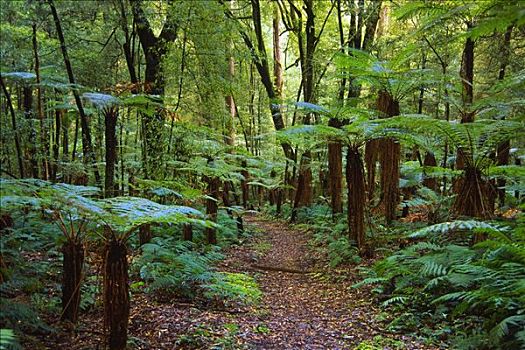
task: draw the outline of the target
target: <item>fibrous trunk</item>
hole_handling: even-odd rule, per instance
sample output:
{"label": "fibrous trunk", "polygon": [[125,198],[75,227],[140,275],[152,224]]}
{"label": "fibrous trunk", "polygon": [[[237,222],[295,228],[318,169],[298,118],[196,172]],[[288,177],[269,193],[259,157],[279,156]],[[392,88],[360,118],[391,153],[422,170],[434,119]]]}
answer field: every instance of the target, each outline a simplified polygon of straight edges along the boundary
{"label": "fibrous trunk", "polygon": [[342,144],[339,142],[333,142],[328,144],[328,153],[329,181],[330,195],[331,199],[332,213],[334,214],[343,212],[342,193]]}
{"label": "fibrous trunk", "polygon": [[[428,176],[424,175],[423,184],[426,187],[433,190],[433,191],[437,191],[438,189],[438,184],[436,178],[430,177],[426,177]],[[427,152],[424,159],[423,164],[425,166],[437,166],[437,162],[435,157],[433,153],[429,152]]]}
{"label": "fibrous trunk", "polygon": [[494,194],[493,188],[489,181],[488,181],[483,178],[480,170],[473,167],[466,167],[463,172],[463,176],[457,180],[456,184],[455,184],[458,194],[455,199],[452,209],[457,215],[464,216],[475,217],[485,219],[492,217],[491,207],[492,208],[489,197]]}
{"label": "fibrous trunk", "polygon": [[82,273],[85,253],[83,244],[77,240],[68,240],[63,247],[63,271],[62,294],[62,312],[61,319],[76,323],[78,319],[78,314],[81,296],[81,291],[80,286],[82,278]]}
{"label": "fibrous trunk", "polygon": [[104,322],[106,331],[109,332],[107,336],[107,343],[110,350],[120,350],[126,348],[128,326],[130,307],[129,298],[127,248],[124,243],[114,237],[106,244],[105,259],[104,284]]}
{"label": "fibrous trunk", "polygon": [[113,197],[116,191],[114,182],[115,174],[115,167],[117,155],[117,146],[116,127],[118,114],[118,110],[115,108],[110,108],[104,111],[105,125],[105,159],[106,163],[105,168],[105,198]]}
{"label": "fibrous trunk", "polygon": [[376,164],[378,160],[379,156],[379,146],[380,140],[370,140],[366,142],[365,149],[365,161],[367,173],[367,185],[368,199],[370,202],[373,198],[375,191],[375,184]]}
{"label": "fibrous trunk", "polygon": [[191,224],[187,223],[186,223],[184,224],[183,225],[183,233],[182,231],[183,240],[188,241],[192,241],[193,237],[193,232]]}
{"label": "fibrous trunk", "polygon": [[150,242],[152,238],[151,224],[144,224],[139,227],[139,243],[141,247],[142,245]]}
{"label": "fibrous trunk", "polygon": [[365,222],[364,218],[366,201],[366,189],[363,164],[359,151],[357,147],[349,147],[347,152],[346,177],[348,193],[348,222],[350,238],[355,241],[359,250],[362,251],[365,243]]}
{"label": "fibrous trunk", "polygon": [[[386,221],[389,225],[396,217],[396,211],[400,200],[399,191],[399,172],[400,150],[400,144],[391,137],[383,138],[378,141],[379,155],[381,174],[381,200],[380,204],[383,208]],[[387,118],[399,115],[399,103],[389,92],[382,90],[378,94],[377,109],[382,112],[382,118]]]}
{"label": "fibrous trunk", "polygon": [[310,161],[311,153],[307,151],[303,153],[299,167],[299,173],[292,212],[291,220],[292,222],[296,220],[299,207],[303,206],[307,206],[311,205],[312,201],[312,174],[310,164],[311,166],[311,159]]}

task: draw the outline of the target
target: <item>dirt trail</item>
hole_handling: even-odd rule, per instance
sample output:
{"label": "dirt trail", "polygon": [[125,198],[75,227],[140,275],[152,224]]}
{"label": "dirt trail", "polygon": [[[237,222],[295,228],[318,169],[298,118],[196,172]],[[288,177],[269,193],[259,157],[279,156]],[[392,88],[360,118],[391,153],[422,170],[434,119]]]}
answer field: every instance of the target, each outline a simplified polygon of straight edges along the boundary
{"label": "dirt trail", "polygon": [[[350,288],[355,280],[350,279],[340,283],[331,282],[320,273],[305,273],[317,270],[310,255],[307,244],[309,237],[307,233],[292,229],[286,223],[266,220],[256,216],[247,218],[247,222],[263,232],[262,241],[266,246],[271,245],[269,251],[251,265],[259,269],[264,266],[257,278],[264,295],[260,310],[264,310],[259,318],[259,322],[264,323],[270,332],[264,337],[251,337],[247,334],[248,343],[255,349],[351,349],[363,341],[378,335],[386,336],[378,323],[373,320],[379,311],[366,291]],[[247,255],[238,250],[227,260],[234,263],[244,259]],[[404,338],[406,349],[425,349],[425,347]],[[278,270],[293,270],[297,273],[282,272]]]}
{"label": "dirt trail", "polygon": [[[129,333],[134,344],[131,349],[308,349],[353,349],[362,342],[378,336],[383,337],[384,349],[435,349],[421,344],[406,336],[388,334],[376,318],[379,311],[377,305],[367,290],[350,288],[360,277],[351,274],[339,275],[340,281],[334,282],[334,271],[322,272],[320,267],[316,267],[307,244],[310,235],[298,230],[291,229],[287,223],[264,219],[259,216],[246,217],[246,224],[261,232],[250,243],[231,248],[227,253],[227,257],[218,267],[222,271],[247,273],[254,276],[263,293],[262,301],[256,306],[237,309],[218,310],[205,306],[177,301],[166,303],[155,302],[150,296],[139,294],[133,295],[130,319]],[[79,333],[70,349],[94,349],[103,340],[92,332],[98,321],[90,324],[88,331]]]}

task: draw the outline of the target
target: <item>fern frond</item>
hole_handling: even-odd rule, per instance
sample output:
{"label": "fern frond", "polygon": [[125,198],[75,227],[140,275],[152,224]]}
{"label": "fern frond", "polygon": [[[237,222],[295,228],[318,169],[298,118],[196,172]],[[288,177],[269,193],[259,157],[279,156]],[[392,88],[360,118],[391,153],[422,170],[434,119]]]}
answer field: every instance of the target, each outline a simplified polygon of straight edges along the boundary
{"label": "fern frond", "polygon": [[485,222],[473,220],[456,220],[456,221],[441,223],[429,226],[411,233],[408,237],[413,238],[419,238],[426,237],[430,235],[443,234],[447,234],[451,232],[458,231],[471,231],[475,229],[487,229],[496,231],[501,229],[499,227]]}
{"label": "fern frond", "polygon": [[405,304],[409,298],[405,296],[395,296],[383,302],[381,306],[386,307],[393,304]]}

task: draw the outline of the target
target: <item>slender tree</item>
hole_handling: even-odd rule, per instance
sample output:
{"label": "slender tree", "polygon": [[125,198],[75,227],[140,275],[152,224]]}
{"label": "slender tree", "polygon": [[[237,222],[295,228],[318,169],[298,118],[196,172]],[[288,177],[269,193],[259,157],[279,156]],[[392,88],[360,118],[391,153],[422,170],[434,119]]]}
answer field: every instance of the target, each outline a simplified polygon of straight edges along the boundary
{"label": "slender tree", "polygon": [[22,153],[20,139],[18,131],[15,112],[12,101],[11,96],[5,84],[2,76],[0,74],[0,83],[5,96],[10,113],[11,117],[11,124],[13,131],[15,147],[17,157],[19,174],[20,178],[24,178],[25,176],[24,166]]}
{"label": "slender tree", "polygon": [[[161,65],[163,57],[168,51],[169,43],[174,42],[177,38],[178,25],[175,20],[175,17],[168,8],[168,16],[158,36],[155,35],[154,30],[150,24],[143,9],[142,0],[131,0],[134,21],[136,26],[136,31],[140,40],[146,64],[145,70],[144,83],[146,92],[155,95],[163,96],[165,88],[165,80]],[[164,117],[160,107],[157,112],[152,115],[148,114],[142,114],[142,127],[144,145],[143,154],[143,167],[145,178],[157,177],[159,168],[158,164],[162,161],[162,157],[165,152],[164,143],[159,141],[159,135],[162,135]],[[128,64],[128,70],[133,71]]]}
{"label": "slender tree", "polygon": [[[91,133],[88,119],[85,113],[81,99],[77,89],[73,87],[73,94],[80,118],[82,129],[82,144],[85,162],[90,162],[94,173],[96,183],[100,185],[101,179],[96,162],[96,158],[92,148]],[[53,16],[63,58],[70,84],[74,86],[76,83],[68,53],[66,44],[59,16],[55,6],[53,0],[47,0]]]}

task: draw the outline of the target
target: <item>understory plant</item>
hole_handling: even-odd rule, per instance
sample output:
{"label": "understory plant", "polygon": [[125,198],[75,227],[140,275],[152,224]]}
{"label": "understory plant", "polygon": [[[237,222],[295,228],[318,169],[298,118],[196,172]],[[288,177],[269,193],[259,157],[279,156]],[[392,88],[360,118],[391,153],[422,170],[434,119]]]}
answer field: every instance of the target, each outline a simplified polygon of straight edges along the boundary
{"label": "understory plant", "polygon": [[[428,322],[445,321],[456,334],[455,342],[465,349],[525,349],[525,242],[524,217],[522,213],[515,227],[472,220],[447,222],[430,226],[411,233],[408,238],[422,240],[376,263],[371,271],[371,276],[355,286],[374,284],[378,286],[375,290],[385,299],[383,306],[404,305],[412,315],[428,314]],[[466,318],[472,321],[473,328],[463,334],[460,328],[461,320]],[[469,243],[475,234],[487,235],[487,239],[472,246]],[[467,341],[459,342],[463,336]]]}
{"label": "understory plant", "polygon": [[129,197],[119,197],[101,200],[92,199],[85,196],[98,192],[98,188],[60,184],[53,184],[44,180],[28,179],[24,180],[1,180],[2,195],[1,202],[2,214],[9,215],[15,211],[41,211],[44,220],[47,216],[57,224],[65,239],[62,248],[64,258],[62,292],[63,314],[72,322],[76,322],[81,298],[86,236],[103,245],[104,276],[104,323],[108,333],[107,341],[110,349],[125,349],[127,341],[127,327],[129,319],[129,306],[128,241],[141,225],[156,223],[177,224],[188,223],[210,227],[215,225],[205,221],[200,211],[189,207],[159,204],[143,198]]}
{"label": "understory plant", "polygon": [[134,264],[134,268],[138,273],[148,292],[167,297],[176,296],[191,299],[200,299],[207,302],[213,302],[220,304],[234,303],[241,304],[252,304],[260,299],[261,293],[256,283],[249,275],[219,272],[212,265],[224,257],[216,247],[203,249],[190,242],[182,242],[169,238],[156,237],[152,242],[142,246],[142,255]]}

